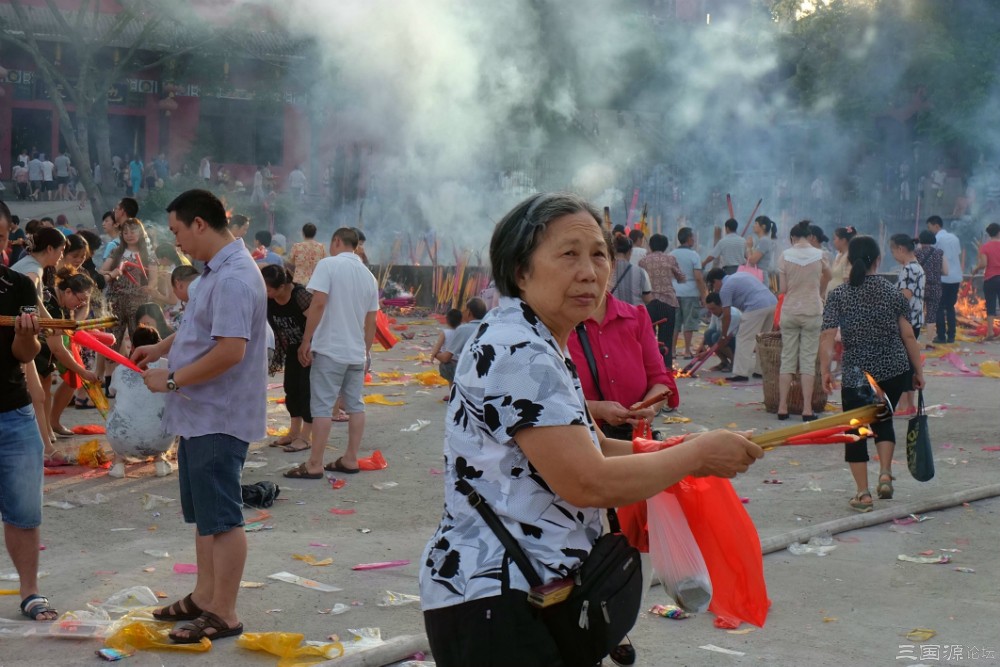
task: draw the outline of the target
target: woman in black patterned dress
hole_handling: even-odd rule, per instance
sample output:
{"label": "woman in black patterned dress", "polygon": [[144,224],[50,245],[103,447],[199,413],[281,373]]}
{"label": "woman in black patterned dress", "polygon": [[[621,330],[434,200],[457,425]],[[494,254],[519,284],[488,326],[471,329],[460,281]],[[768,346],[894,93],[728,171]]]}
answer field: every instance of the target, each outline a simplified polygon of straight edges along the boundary
{"label": "woman in black patterned dress", "polygon": [[[889,281],[877,275],[880,259],[878,243],[870,237],[858,236],[851,240],[847,258],[851,269],[849,281],[829,292],[824,308],[820,350],[824,389],[830,394],[835,388],[830,369],[836,332],[839,326],[844,349],[841,394],[844,411],[871,404],[875,400],[865,374],[871,375],[885,393],[892,405],[896,405],[903,392],[911,388],[918,390],[924,387],[920,351],[908,318],[909,306],[901,292]],[[849,502],[851,508],[860,512],[870,512],[874,505],[869,488],[867,466],[868,460],[867,437],[857,442],[845,445],[845,456],[857,486],[857,492]],[[892,418],[872,425],[881,467],[876,490],[879,499],[891,499],[893,495],[892,456],[896,444]]]}

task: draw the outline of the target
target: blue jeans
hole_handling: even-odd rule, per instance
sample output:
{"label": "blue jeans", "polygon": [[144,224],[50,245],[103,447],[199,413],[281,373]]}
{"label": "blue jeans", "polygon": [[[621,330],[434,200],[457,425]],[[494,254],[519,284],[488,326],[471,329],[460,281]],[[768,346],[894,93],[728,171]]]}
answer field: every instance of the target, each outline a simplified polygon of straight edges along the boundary
{"label": "blue jeans", "polygon": [[2,437],[0,444],[0,514],[4,523],[22,529],[33,529],[41,524],[44,444],[40,435],[32,404],[0,413],[0,433]]}
{"label": "blue jeans", "polygon": [[186,523],[195,523],[200,536],[216,535],[244,525],[242,506],[241,474],[250,444],[227,434],[208,434],[191,438],[181,438],[178,450],[178,469],[182,514]]}

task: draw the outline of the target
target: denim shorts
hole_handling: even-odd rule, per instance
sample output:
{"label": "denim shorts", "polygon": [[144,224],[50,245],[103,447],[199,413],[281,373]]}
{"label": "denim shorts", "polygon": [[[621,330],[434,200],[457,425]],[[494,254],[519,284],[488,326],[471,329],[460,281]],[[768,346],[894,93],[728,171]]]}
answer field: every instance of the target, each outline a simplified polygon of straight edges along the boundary
{"label": "denim shorts", "polygon": [[0,434],[4,434],[0,443],[0,514],[4,523],[22,529],[33,529],[41,524],[44,443],[41,438],[32,404],[0,413]]}
{"label": "denim shorts", "polygon": [[348,414],[361,413],[365,411],[362,396],[365,372],[363,364],[347,364],[338,362],[327,356],[314,353],[310,374],[311,412],[314,419],[318,417],[329,417],[338,396],[342,397],[344,411]]}
{"label": "denim shorts", "polygon": [[200,536],[216,535],[244,525],[242,509],[241,472],[247,456],[249,443],[226,434],[209,434],[190,438],[181,438],[178,450],[178,472],[182,513],[185,523],[195,523]]}

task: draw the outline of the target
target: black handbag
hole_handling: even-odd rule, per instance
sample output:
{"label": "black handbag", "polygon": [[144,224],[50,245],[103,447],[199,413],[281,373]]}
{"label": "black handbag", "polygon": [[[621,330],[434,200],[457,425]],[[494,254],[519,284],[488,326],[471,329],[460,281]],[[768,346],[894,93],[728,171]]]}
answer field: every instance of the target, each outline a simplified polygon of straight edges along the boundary
{"label": "black handbag", "polygon": [[906,440],[906,453],[908,468],[914,479],[921,482],[929,481],[934,477],[935,471],[931,443],[928,426],[928,418],[924,410],[923,392],[919,389],[917,411],[915,416],[909,419]]}
{"label": "black handbag", "polygon": [[639,552],[620,533],[620,527],[613,509],[608,510],[610,532],[600,537],[578,569],[566,579],[544,585],[523,550],[490,507],[466,479],[457,481],[457,490],[465,495],[506,549],[507,555],[518,567],[532,588],[528,598],[556,643],[565,667],[592,666],[599,662],[621,643],[637,618],[642,595],[642,578]]}

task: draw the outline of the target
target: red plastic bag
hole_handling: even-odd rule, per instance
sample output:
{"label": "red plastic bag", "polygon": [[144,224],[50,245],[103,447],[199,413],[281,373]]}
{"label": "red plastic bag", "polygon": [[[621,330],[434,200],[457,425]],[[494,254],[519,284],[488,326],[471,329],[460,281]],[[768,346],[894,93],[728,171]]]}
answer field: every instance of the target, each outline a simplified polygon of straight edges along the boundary
{"label": "red plastic bag", "polygon": [[375,450],[370,457],[358,459],[359,469],[367,471],[372,471],[384,469],[388,467],[387,462],[380,450]]}
{"label": "red plastic bag", "polygon": [[770,605],[766,590],[760,541],[755,527],[728,479],[712,477],[688,477],[670,488],[679,501],[708,568],[712,583],[713,595],[709,610],[720,617],[734,618],[763,628]]}
{"label": "red plastic bag", "polygon": [[388,350],[392,348],[398,341],[389,328],[389,319],[381,310],[376,313],[376,326],[375,339],[384,349]]}
{"label": "red plastic bag", "polygon": [[783,303],[785,295],[780,293],[777,298],[777,303],[774,316],[772,325],[772,329],[776,331],[780,330],[780,320],[782,311]]}

